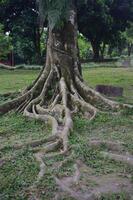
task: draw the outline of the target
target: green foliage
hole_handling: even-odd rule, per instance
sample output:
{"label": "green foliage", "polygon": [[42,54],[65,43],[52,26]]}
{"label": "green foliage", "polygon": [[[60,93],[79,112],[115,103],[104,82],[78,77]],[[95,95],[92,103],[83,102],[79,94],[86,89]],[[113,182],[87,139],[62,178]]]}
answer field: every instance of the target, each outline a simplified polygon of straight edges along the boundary
{"label": "green foliage", "polygon": [[81,34],[79,34],[78,37],[78,44],[80,52],[80,57],[82,60],[86,60],[89,56],[90,44],[85,37]]}
{"label": "green foliage", "polygon": [[132,24],[131,22],[129,26],[123,34],[122,33],[123,37],[125,37],[126,41],[129,43],[133,43],[133,21]]}
{"label": "green foliage", "polygon": [[90,0],[87,0],[87,4],[83,4],[78,6],[78,13],[79,19],[78,17],[79,25],[79,31],[91,42],[94,53],[94,59],[96,56],[98,60],[100,56],[101,46],[102,43],[112,45],[117,45],[120,39],[120,32],[124,32],[126,28],[127,28],[130,21],[132,21],[133,11],[133,1],[129,0],[124,1],[120,1],[114,0],[115,1],[103,0],[98,0],[94,1]]}
{"label": "green foliage", "polygon": [[68,13],[68,9],[70,5],[70,2],[72,1],[68,0],[40,0],[39,5],[41,17],[43,21],[46,19],[48,20],[49,26],[52,30],[55,26],[59,26],[62,25],[62,24],[67,18]]}
{"label": "green foliage", "polygon": [[6,57],[10,52],[12,48],[11,41],[11,37],[10,36],[5,34],[4,31],[4,27],[1,23],[0,26],[0,60],[6,58]]}
{"label": "green foliage", "polygon": [[40,32],[38,31],[39,27],[38,13],[36,5],[36,0],[31,1],[23,0],[9,0],[4,2],[4,3],[0,5],[0,11],[1,15],[0,16],[0,22],[1,20],[4,26],[4,30],[8,33],[9,31],[12,38],[12,42],[14,49],[15,63],[17,64],[22,63],[26,63],[31,64],[32,62],[37,60],[37,58],[35,59],[37,53],[40,57],[40,37]]}
{"label": "green foliage", "polygon": [[126,30],[127,34],[127,37],[129,41],[133,43],[133,23],[131,23],[129,28]]}
{"label": "green foliage", "polygon": [[[48,24],[51,29],[55,28],[53,27],[58,27],[58,28],[63,25],[66,20],[67,22],[68,14],[69,10],[72,5],[74,1],[72,0],[40,0],[39,3],[39,5],[40,15],[42,19],[42,24],[46,19],[48,20]],[[84,0],[77,0],[75,6],[78,6],[86,3],[88,1]]]}

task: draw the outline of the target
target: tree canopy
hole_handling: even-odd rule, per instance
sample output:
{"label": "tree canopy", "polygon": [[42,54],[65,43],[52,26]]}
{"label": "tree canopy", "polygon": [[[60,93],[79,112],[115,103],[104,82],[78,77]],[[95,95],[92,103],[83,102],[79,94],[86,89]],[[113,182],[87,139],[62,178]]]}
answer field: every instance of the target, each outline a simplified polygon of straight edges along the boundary
{"label": "tree canopy", "polygon": [[8,34],[7,36],[4,32],[4,27],[1,23],[0,26],[0,60],[4,60],[10,52],[12,49],[11,40],[11,36],[10,38]]}

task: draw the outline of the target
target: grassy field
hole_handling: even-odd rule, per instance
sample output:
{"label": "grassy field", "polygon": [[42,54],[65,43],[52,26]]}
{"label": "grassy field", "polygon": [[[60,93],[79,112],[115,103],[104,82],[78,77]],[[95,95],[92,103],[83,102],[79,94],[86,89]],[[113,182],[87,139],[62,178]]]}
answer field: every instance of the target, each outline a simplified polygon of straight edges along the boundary
{"label": "grassy field", "polygon": [[[116,161],[102,156],[101,152],[109,150],[105,144],[97,148],[91,148],[89,141],[93,139],[116,142],[121,142],[123,146],[122,152],[116,152],[121,153],[128,152],[128,154],[133,154],[133,117],[130,112],[123,113],[119,116],[108,114],[103,114],[99,115],[91,122],[78,116],[74,118],[74,129],[70,137],[71,154],[67,156],[68,161],[58,169],[57,165],[64,161],[66,157],[62,156],[57,156],[51,159],[44,158],[47,168],[46,173],[41,181],[35,185],[37,189],[35,191],[41,200],[52,200],[58,192],[58,188],[55,182],[54,176],[61,177],[71,176],[74,172],[74,165],[77,160],[82,161],[87,168],[85,168],[79,184],[73,187],[80,187],[80,184],[93,188],[95,188],[97,184],[92,180],[86,181],[87,174],[91,172],[91,176],[96,176],[100,178],[104,176],[117,176],[129,179],[133,184],[133,167],[119,161]],[[30,141],[40,139],[47,137],[50,133],[51,128],[43,123],[28,119],[19,114],[18,115],[12,112],[0,118],[0,196],[0,200],[27,200],[29,196],[29,189],[33,184],[39,171],[39,166],[33,155],[33,149],[27,146],[21,149],[15,150],[11,146],[15,144],[23,144]],[[118,85],[124,87],[124,97],[119,100],[133,103],[132,97],[133,93],[132,89],[133,87],[133,69],[117,69],[113,68],[87,69],[85,68],[83,72],[86,82],[93,87],[97,84],[105,84]],[[17,91],[22,88],[24,88],[37,76],[38,71],[25,70],[11,71],[8,74],[6,70],[0,70],[0,93],[4,93],[12,91]],[[124,191],[116,194],[102,195],[99,200],[129,200],[126,193]],[[60,200],[73,200],[74,198],[67,196],[63,192]]]}
{"label": "grassy field", "polygon": [[85,68],[83,71],[84,78],[88,84],[95,88],[96,85],[101,84],[105,84],[110,85],[123,87],[124,89],[124,94],[122,98],[117,98],[117,100],[122,101],[129,103],[133,103],[133,68],[93,68],[89,69]]}
{"label": "grassy field", "polygon": [[[124,88],[124,93],[123,97],[117,98],[117,100],[122,101],[129,103],[133,103],[133,69],[131,68],[89,68],[85,67],[83,71],[83,75],[85,80],[90,86],[94,87],[94,89],[97,84],[107,84],[115,86],[120,86]],[[0,94],[5,93],[19,91],[24,88],[36,78],[39,72],[38,70],[22,70],[8,71],[8,74],[6,70],[0,70]]]}
{"label": "grassy field", "polygon": [[27,86],[36,78],[38,73],[40,72],[36,70],[21,70],[9,71],[0,69],[0,94],[5,93],[11,92],[15,92],[25,88]]}

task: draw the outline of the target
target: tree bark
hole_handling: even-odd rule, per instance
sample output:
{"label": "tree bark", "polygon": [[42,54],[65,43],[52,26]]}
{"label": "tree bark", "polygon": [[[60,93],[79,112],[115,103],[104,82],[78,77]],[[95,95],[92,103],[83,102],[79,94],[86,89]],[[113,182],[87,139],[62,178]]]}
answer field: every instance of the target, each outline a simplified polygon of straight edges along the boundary
{"label": "tree bark", "polygon": [[34,36],[34,43],[36,51],[35,54],[35,62],[36,64],[40,64],[41,58],[41,53],[40,44],[40,40],[41,38],[39,25],[36,26],[38,27],[35,27],[34,33],[35,31]]}
{"label": "tree bark", "polygon": [[99,61],[100,59],[100,43],[96,41],[91,41],[91,43],[93,51],[93,57],[94,61]]}
{"label": "tree bark", "polygon": [[100,49],[101,55],[101,59],[104,60],[104,55],[106,44],[104,41]]}
{"label": "tree bark", "polygon": [[133,47],[133,44],[132,43],[128,43],[128,56],[131,56],[132,51]]}

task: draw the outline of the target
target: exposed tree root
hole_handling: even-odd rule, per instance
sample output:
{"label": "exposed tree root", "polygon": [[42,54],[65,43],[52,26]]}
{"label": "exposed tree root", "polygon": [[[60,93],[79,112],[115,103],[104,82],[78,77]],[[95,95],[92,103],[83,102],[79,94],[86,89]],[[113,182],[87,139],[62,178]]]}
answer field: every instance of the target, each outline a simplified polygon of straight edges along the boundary
{"label": "exposed tree root", "polygon": [[[102,109],[106,103],[107,112],[110,110],[119,111],[122,107],[117,103],[107,100],[98,93],[91,89],[84,86],[84,85],[79,78],[76,78],[76,84],[73,80],[69,87],[66,80],[63,76],[59,77],[56,85],[52,85],[53,77],[58,77],[55,69],[53,70],[46,68],[43,73],[40,77],[37,82],[34,83],[33,87],[28,90],[21,96],[10,102],[0,106],[0,113],[2,114],[15,108],[20,112],[24,112],[24,116],[38,120],[40,120],[45,123],[49,123],[52,127],[52,135],[45,139],[25,143],[11,146],[15,150],[26,147],[31,147],[35,157],[40,166],[40,170],[36,179],[32,186],[29,189],[29,199],[39,199],[36,187],[39,182],[44,176],[46,169],[45,158],[63,154],[67,153],[69,149],[69,136],[73,128],[73,122],[72,117],[78,112],[90,120],[94,119],[97,113],[103,112]],[[73,191],[72,188],[67,185],[63,182],[57,178],[55,178],[58,185],[66,192],[72,197],[78,199],[94,199],[96,191],[86,195],[88,196],[83,198],[83,194],[79,192],[79,193]],[[73,184],[78,184],[80,177],[80,173],[77,167],[75,165],[76,170],[75,174],[72,178]],[[104,142],[108,148],[117,147],[112,143]],[[51,87],[52,92],[52,96],[49,98],[47,98],[47,93]],[[102,142],[96,142],[99,146]],[[90,145],[94,145],[95,141]],[[130,105],[127,107],[132,108]],[[1,150],[5,149],[3,147]],[[52,152],[56,152],[55,154]]]}
{"label": "exposed tree root", "polygon": [[[31,142],[31,141],[26,143],[20,144],[15,144],[8,147],[14,150],[18,150],[24,148],[32,147],[33,148],[40,146],[47,143],[54,142],[59,139],[59,137],[54,135],[51,135],[53,136],[48,136],[50,137],[46,138],[40,140],[36,140]],[[5,146],[6,147],[2,147],[1,146],[0,151],[2,151],[7,147]]]}
{"label": "exposed tree root", "polygon": [[[65,195],[69,196],[77,200],[82,200],[80,199],[87,200],[92,200],[99,199],[102,195],[110,193],[116,194],[120,192],[126,192],[129,200],[133,193],[132,190],[132,185],[128,179],[121,177],[115,174],[100,176],[88,175],[83,173],[82,170],[82,166],[76,165],[75,172],[74,176],[70,177],[65,177],[61,179],[55,177],[56,182],[59,188],[63,193],[60,193],[59,191],[58,198],[55,199],[61,200],[64,194]],[[85,184],[88,183],[91,181],[96,185],[92,187],[90,183],[90,186]]]}
{"label": "exposed tree root", "polygon": [[129,155],[120,155],[115,153],[107,152],[101,152],[101,153],[103,156],[116,161],[121,162],[124,164],[126,164],[132,167],[133,165],[133,156],[128,154]]}
{"label": "exposed tree root", "polygon": [[98,148],[104,145],[108,150],[121,152],[122,151],[125,149],[123,147],[124,143],[120,142],[118,142],[108,141],[104,140],[93,139],[89,141],[89,145],[93,147],[97,147],[95,148],[99,147]]}
{"label": "exposed tree root", "polygon": [[21,93],[17,92],[7,92],[9,93],[0,94],[1,97],[6,97],[4,98],[8,97],[12,97],[17,96]]}
{"label": "exposed tree root", "polygon": [[101,95],[100,93],[91,88],[86,86],[86,84],[84,84],[77,76],[76,78],[76,82],[78,90],[79,88],[79,93],[84,97],[86,101],[88,101],[93,104],[91,105],[96,105],[101,107],[102,106],[104,110],[107,109],[113,110],[115,111],[126,108],[132,109],[133,107],[133,105],[123,104],[110,100]]}

